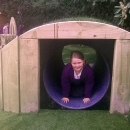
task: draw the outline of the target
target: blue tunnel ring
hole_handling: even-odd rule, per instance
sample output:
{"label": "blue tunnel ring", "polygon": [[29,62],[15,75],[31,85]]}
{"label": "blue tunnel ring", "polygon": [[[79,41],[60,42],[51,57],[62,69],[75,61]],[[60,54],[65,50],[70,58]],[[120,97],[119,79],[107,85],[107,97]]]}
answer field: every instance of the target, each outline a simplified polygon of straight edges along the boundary
{"label": "blue tunnel ring", "polygon": [[[52,56],[48,61],[45,66],[43,74],[43,80],[45,88],[50,97],[57,103],[61,106],[70,109],[85,109],[90,107],[94,105],[100,101],[103,98],[107,91],[110,83],[110,73],[108,65],[104,58],[99,54],[97,54],[97,59],[93,67],[95,78],[95,83],[93,91],[90,102],[86,104],[83,103],[83,98],[75,98],[71,97],[69,103],[63,103],[61,99],[62,97],[62,90],[61,86],[60,81],[62,70],[64,66],[62,59],[58,59],[60,58],[57,56]],[[59,61],[58,63],[56,62]]]}

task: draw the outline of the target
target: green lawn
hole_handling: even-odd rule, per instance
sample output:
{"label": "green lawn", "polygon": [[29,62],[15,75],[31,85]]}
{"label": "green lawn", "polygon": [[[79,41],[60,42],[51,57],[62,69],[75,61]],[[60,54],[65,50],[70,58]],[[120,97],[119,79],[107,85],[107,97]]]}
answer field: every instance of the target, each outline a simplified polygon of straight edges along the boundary
{"label": "green lawn", "polygon": [[6,112],[0,111],[0,130],[130,130],[130,123],[129,123],[124,115],[116,114],[111,114],[107,111],[99,110],[49,110],[45,109],[43,110],[39,110],[41,111],[37,114],[32,114],[34,113],[28,114],[19,114],[8,112]]}
{"label": "green lawn", "polygon": [[[76,17],[64,18],[51,21],[49,23],[61,22],[70,21],[90,21],[103,23],[110,24],[112,25],[113,24],[105,20],[99,19],[93,17],[89,17],[85,16],[87,17]],[[44,24],[45,24],[45,23],[44,22]],[[48,23],[47,22],[47,24],[48,24]]]}
{"label": "green lawn", "polygon": [[95,62],[96,58],[96,51],[92,48],[88,46],[80,45],[69,45],[64,47],[62,55],[63,59],[63,60],[65,64],[69,62],[70,58],[70,55],[71,51],[76,50],[77,50],[81,51],[84,55],[86,60],[89,64],[93,64]]}

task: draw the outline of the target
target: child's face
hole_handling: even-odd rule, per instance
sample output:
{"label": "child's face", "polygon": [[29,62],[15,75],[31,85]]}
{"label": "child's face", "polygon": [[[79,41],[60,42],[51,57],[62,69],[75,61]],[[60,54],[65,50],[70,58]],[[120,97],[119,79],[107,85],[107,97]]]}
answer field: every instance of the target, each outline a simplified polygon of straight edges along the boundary
{"label": "child's face", "polygon": [[84,64],[84,60],[82,60],[77,58],[73,58],[72,57],[71,62],[73,68],[76,72],[80,72],[82,69]]}

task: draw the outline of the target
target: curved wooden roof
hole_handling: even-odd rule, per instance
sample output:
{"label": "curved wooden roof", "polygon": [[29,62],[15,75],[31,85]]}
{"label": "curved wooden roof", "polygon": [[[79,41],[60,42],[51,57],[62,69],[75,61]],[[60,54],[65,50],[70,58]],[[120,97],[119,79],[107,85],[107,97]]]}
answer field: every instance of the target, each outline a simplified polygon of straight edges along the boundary
{"label": "curved wooden roof", "polygon": [[28,31],[22,35],[21,34],[20,38],[43,39],[79,39],[130,39],[130,32],[127,31],[115,26],[103,23],[88,21],[68,21],[66,22],[60,22],[49,24],[43,25],[32,29]]}

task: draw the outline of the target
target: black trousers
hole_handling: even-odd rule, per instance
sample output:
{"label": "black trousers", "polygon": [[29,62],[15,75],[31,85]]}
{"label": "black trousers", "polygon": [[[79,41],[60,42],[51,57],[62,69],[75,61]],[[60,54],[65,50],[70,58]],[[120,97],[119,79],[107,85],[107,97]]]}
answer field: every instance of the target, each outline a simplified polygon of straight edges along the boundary
{"label": "black trousers", "polygon": [[84,95],[85,89],[84,91],[85,87],[85,86],[83,82],[82,83],[80,79],[73,79],[72,84],[71,82],[70,96],[73,97],[83,97]]}

